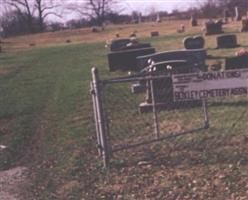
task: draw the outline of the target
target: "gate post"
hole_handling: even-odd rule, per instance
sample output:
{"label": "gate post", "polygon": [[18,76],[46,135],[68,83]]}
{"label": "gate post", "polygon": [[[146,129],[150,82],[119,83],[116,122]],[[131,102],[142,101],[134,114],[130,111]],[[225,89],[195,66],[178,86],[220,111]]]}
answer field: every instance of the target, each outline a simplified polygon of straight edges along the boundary
{"label": "gate post", "polygon": [[97,113],[98,111],[96,103],[96,98],[94,86],[92,82],[91,81],[90,87],[91,85],[90,93],[92,97],[93,108],[94,116],[95,123],[96,129],[97,143],[97,147],[99,156],[102,156],[102,150],[101,146],[100,133],[98,121],[98,117]]}
{"label": "gate post", "polygon": [[151,77],[150,83],[150,87],[152,99],[152,106],[153,116],[154,130],[156,137],[156,139],[159,139],[160,135],[160,132],[158,122],[157,109],[155,94],[153,81],[154,81]]}
{"label": "gate post", "polygon": [[96,131],[99,131],[99,133],[97,133],[97,136],[100,143],[99,143],[101,150],[100,150],[103,160],[104,166],[106,169],[109,165],[109,161],[110,157],[108,144],[107,139],[106,126],[103,112],[102,97],[102,86],[100,83],[100,81],[98,71],[96,68],[92,68],[91,72],[92,74],[92,84],[93,90],[92,90],[94,97],[93,96],[95,103],[93,101],[93,104],[95,108],[95,120],[98,120],[94,123],[96,123]]}
{"label": "gate post", "polygon": [[204,115],[204,127],[205,129],[209,128],[209,124],[208,109],[207,100],[205,99],[203,99],[202,102],[203,111]]}

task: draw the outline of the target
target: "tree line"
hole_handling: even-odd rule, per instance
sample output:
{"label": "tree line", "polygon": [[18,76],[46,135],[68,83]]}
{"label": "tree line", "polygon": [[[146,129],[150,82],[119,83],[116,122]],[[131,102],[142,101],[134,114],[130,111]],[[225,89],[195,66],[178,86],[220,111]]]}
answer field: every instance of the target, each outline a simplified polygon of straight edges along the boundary
{"label": "tree line", "polygon": [[[72,2],[64,0],[0,0],[1,5],[0,16],[0,31],[2,36],[6,37],[48,31],[54,31],[66,28],[80,28],[90,26],[103,26],[107,23],[112,23],[116,24],[125,23],[137,23],[138,19],[141,14],[137,11],[134,11],[130,14],[120,14],[124,13],[119,0],[88,0]],[[203,1],[199,0],[197,7],[190,8],[186,11],[173,10],[171,13],[164,11],[157,12],[153,10],[145,16],[141,16],[143,21],[148,21],[155,20],[158,12],[161,18],[166,17],[176,19],[182,19],[189,18],[193,14],[199,17],[205,18],[218,17],[222,17],[224,9],[229,10],[230,16],[234,16],[234,7],[238,6],[242,15],[246,14],[248,10],[248,5],[247,0],[207,0]],[[72,13],[80,15],[79,19],[70,20],[65,23],[65,25],[57,22],[49,22],[49,16],[51,16],[63,19],[67,14],[71,15]]]}

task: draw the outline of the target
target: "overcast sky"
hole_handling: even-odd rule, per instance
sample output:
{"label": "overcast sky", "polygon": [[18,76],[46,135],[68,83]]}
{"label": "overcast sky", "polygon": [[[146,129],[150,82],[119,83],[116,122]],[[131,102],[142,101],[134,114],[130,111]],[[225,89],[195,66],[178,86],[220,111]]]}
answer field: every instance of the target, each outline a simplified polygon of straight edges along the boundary
{"label": "overcast sky", "polygon": [[[170,12],[174,9],[181,10],[185,10],[189,8],[190,7],[198,7],[200,3],[204,2],[206,0],[121,0],[119,1],[121,2],[116,5],[116,9],[119,13],[120,9],[122,14],[130,13],[133,11],[138,11],[142,13],[143,14],[147,14],[151,12],[152,10],[155,11],[166,11]],[[64,21],[78,17],[78,14],[74,13],[71,13],[71,11],[69,11],[70,13],[66,12],[64,16],[67,16],[61,21]],[[66,0],[71,3],[74,2],[81,2],[85,0]]]}
{"label": "overcast sky", "polygon": [[[128,13],[128,14],[132,12],[133,11],[137,11],[142,13],[143,14],[147,14],[153,11],[157,12],[158,11],[166,11],[170,12],[174,9],[181,10],[185,10],[189,8],[190,7],[198,7],[200,3],[201,3],[207,0],[119,0],[120,3],[119,3],[115,6],[118,13],[121,9],[122,14]],[[73,12],[68,10],[63,12],[63,19],[58,18],[54,16],[49,16],[48,20],[49,19],[53,21],[57,21],[64,22],[68,20],[77,18],[79,17],[78,13]],[[76,2],[82,2],[85,0],[56,0],[59,1],[64,2],[64,4]],[[0,0],[0,13],[1,11],[1,3],[4,0]],[[50,1],[48,0],[44,0],[48,2]],[[27,1],[31,1],[33,0],[29,0]]]}
{"label": "overcast sky", "polygon": [[184,10],[190,7],[195,7],[199,6],[199,3],[205,1],[203,0],[124,0],[123,2],[123,6],[125,6],[126,13],[127,12],[129,12],[133,10],[137,10],[142,12],[143,13],[149,13],[149,12],[151,9],[152,8],[157,11],[161,11],[165,10],[169,12],[173,10],[173,9]]}

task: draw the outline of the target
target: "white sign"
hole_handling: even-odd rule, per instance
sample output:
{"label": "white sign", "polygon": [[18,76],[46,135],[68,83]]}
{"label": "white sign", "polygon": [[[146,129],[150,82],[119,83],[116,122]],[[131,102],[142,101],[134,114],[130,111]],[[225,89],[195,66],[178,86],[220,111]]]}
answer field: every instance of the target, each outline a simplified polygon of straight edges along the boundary
{"label": "white sign", "polygon": [[207,72],[184,74],[175,74],[172,76],[173,84],[174,101],[181,101],[194,100],[205,99],[211,97],[219,97],[235,95],[248,95],[248,69],[238,69],[236,70],[232,70],[213,72]]}

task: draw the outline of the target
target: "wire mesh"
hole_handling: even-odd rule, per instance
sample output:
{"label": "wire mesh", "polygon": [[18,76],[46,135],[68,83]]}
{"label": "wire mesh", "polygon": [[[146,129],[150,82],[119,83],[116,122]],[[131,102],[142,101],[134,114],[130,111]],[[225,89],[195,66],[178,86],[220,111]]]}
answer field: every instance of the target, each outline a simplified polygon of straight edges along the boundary
{"label": "wire mesh", "polygon": [[[202,127],[204,122],[201,101],[186,103],[181,103],[175,104],[173,101],[172,86],[171,81],[168,82],[168,76],[160,77],[153,76],[152,78],[146,77],[143,79],[146,81],[140,81],[145,85],[145,89],[142,93],[136,94],[132,94],[131,89],[132,85],[136,83],[132,80],[125,82],[117,82],[113,84],[109,83],[104,86],[103,101],[105,115],[107,119],[109,135],[109,140],[113,148],[114,149],[130,145],[154,140],[168,136],[172,136],[182,132],[187,132]],[[159,133],[159,138],[156,132],[156,128]],[[154,100],[152,97],[152,91],[154,94]],[[154,112],[153,102],[156,108]],[[153,118],[155,113],[157,119]]]}
{"label": "wire mesh", "polygon": [[141,137],[149,137],[150,133],[153,132],[153,127],[152,114],[151,112],[142,114],[140,114],[139,109],[139,104],[144,101],[144,94],[131,94],[131,88],[132,82],[129,83],[111,84],[105,86],[104,91],[104,108],[107,118],[108,125],[109,129],[109,136],[110,140],[113,145],[123,144],[124,142],[128,143],[132,141],[137,141]]}
{"label": "wire mesh", "polygon": [[[234,154],[231,151],[243,152],[239,149],[243,146],[243,141],[248,141],[247,137],[248,123],[248,106],[247,95],[217,98],[211,98],[207,100],[210,129],[202,129],[206,122],[203,110],[202,101],[197,100],[181,102],[174,102],[172,84],[169,76],[139,76],[138,79],[144,89],[142,92],[134,94],[131,89],[132,85],[137,83],[137,78],[128,77],[102,81],[101,93],[103,109],[106,126],[107,137],[109,148],[124,159],[127,159],[133,156],[143,159],[152,158],[154,163],[167,162],[182,162],[186,157],[190,158],[188,162],[209,163],[222,160],[228,161],[233,158],[227,156]],[[125,147],[138,147],[139,149],[128,154],[119,151],[126,149]],[[167,139],[161,144],[151,144],[152,142],[159,141],[159,139]],[[155,133],[157,128],[159,134]],[[199,133],[197,134],[187,134],[189,133]],[[236,144],[238,146],[229,147]],[[245,160],[244,155],[241,159]],[[155,111],[156,117],[153,116]],[[156,109],[154,110],[154,104]]]}

